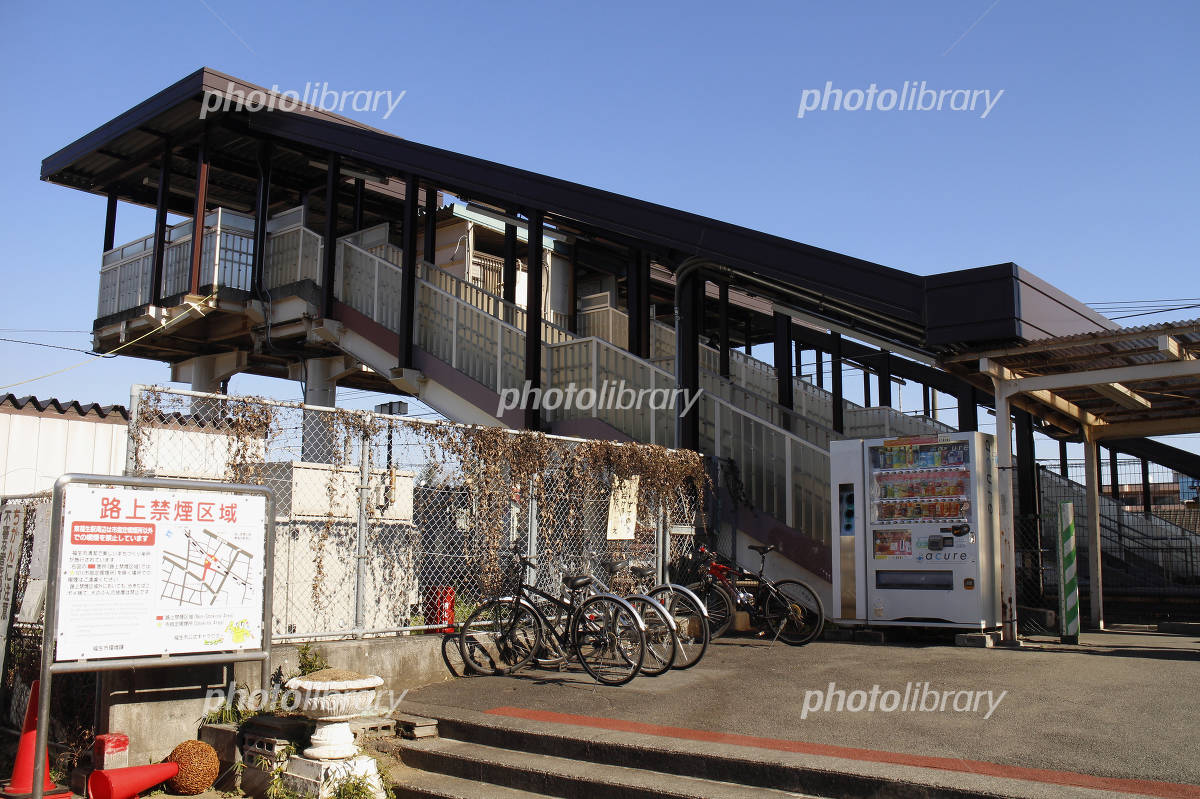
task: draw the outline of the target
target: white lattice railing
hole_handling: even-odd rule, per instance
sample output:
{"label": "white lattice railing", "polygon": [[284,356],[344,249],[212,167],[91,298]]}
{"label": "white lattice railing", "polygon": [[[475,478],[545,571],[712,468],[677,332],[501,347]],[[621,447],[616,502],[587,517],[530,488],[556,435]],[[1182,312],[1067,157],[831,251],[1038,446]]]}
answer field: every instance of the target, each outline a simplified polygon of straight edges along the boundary
{"label": "white lattice railing", "polygon": [[[149,235],[108,251],[103,255],[98,296],[97,318],[104,318],[123,311],[146,306],[187,293],[191,287],[192,219],[167,229],[160,297],[152,297],[154,253],[154,235]],[[206,290],[225,288],[247,291],[251,289],[254,246],[254,220],[249,216],[219,208],[206,214],[201,243],[199,286]],[[269,289],[305,280],[321,283],[321,236],[297,224],[268,236],[267,258],[264,267],[264,285]]]}

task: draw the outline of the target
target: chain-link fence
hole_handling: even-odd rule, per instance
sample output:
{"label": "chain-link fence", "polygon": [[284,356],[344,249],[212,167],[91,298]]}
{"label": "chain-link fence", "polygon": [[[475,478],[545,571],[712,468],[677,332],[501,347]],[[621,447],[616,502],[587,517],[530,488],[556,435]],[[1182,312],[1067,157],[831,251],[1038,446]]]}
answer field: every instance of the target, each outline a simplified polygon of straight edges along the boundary
{"label": "chain-link fence", "polygon": [[274,641],[446,628],[452,610],[459,623],[478,602],[516,582],[513,549],[538,555],[537,585],[556,591],[563,572],[594,571],[601,560],[630,558],[656,567],[664,577],[670,561],[687,555],[698,517],[697,488],[703,481],[703,463],[690,454],[637,445],[577,440],[279,402],[156,388],[135,388],[131,417],[128,474],[266,484],[276,495]]}
{"label": "chain-link fence", "polygon": [[[3,529],[0,535],[0,564],[4,585],[2,610],[5,633],[3,653],[2,707],[9,708],[4,726],[21,729],[32,683],[39,678],[41,660],[52,504],[49,493],[18,497],[5,497],[0,507]],[[94,719],[97,677],[94,673],[73,673],[56,676],[51,702],[50,726],[51,740],[59,742],[52,752],[51,768],[61,777],[90,744],[95,730]],[[9,767],[0,762],[0,771]]]}

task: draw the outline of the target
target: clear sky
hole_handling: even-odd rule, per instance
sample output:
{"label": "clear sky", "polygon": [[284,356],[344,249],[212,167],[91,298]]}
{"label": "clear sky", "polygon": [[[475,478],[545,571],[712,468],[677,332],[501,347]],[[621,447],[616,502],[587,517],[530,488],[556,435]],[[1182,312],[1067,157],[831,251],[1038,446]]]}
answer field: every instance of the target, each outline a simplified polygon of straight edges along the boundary
{"label": "clear sky", "polygon": [[[1013,261],[1085,302],[1196,298],[1200,119],[1200,4],[1191,1],[1046,3],[1018,0],[962,0],[937,2],[419,3],[235,3],[228,0],[185,0],[169,3],[5,3],[0,10],[0,80],[4,101],[0,212],[7,302],[0,337],[89,349],[105,214],[103,199],[38,181],[41,159],[202,65],[283,90],[326,82],[334,89],[407,92],[393,114],[349,112],[358,119],[406,138],[670,205],[921,274]],[[1001,92],[990,111],[815,110],[797,118],[806,89],[901,91],[907,81],[932,89]],[[166,366],[120,357],[0,391],[108,403],[127,403],[129,383],[166,380]],[[0,341],[0,385],[15,383],[85,359],[82,353]],[[232,390],[299,398],[298,385],[238,376]],[[151,232],[151,213],[121,208],[118,242]],[[1132,324],[1200,316],[1193,308],[1128,320]]]}

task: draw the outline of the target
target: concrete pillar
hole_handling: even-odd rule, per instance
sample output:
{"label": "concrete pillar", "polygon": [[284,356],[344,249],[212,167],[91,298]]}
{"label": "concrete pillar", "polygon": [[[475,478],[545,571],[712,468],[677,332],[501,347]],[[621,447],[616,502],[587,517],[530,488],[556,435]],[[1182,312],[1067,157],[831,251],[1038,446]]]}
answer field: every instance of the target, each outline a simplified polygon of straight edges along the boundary
{"label": "concrete pillar", "polygon": [[326,358],[311,358],[305,360],[304,385],[304,400],[305,404],[327,407],[336,407],[336,383],[331,376],[343,368],[344,359],[340,356]]}
{"label": "concrete pillar", "polygon": [[1012,431],[1009,396],[998,381],[995,387],[996,439],[998,470],[999,530],[1000,545],[1002,641],[1009,644],[1017,644],[1016,588],[1015,569],[1016,565],[1012,479],[1013,468]]}
{"label": "concrete pillar", "polygon": [[[336,406],[336,382],[334,375],[344,369],[344,358],[336,357],[306,359],[303,364],[304,404],[331,408]],[[306,409],[303,413],[302,450],[302,460],[311,463],[330,462],[336,443],[333,439],[332,415],[327,412]]]}
{"label": "concrete pillar", "polygon": [[215,356],[202,356],[192,360],[191,377],[191,390],[215,394],[219,389],[221,380],[215,376]]}
{"label": "concrete pillar", "polygon": [[1099,507],[1100,490],[1099,483],[1099,447],[1092,439],[1092,432],[1090,428],[1085,428],[1085,478],[1087,498],[1087,519],[1089,539],[1089,591],[1090,621],[1093,628],[1104,630],[1101,555],[1101,533]]}

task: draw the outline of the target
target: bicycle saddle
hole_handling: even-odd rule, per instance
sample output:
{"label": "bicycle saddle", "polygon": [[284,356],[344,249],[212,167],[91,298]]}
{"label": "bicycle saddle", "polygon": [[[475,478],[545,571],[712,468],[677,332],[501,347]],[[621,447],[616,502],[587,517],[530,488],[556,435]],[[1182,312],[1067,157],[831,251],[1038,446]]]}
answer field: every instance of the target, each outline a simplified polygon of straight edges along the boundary
{"label": "bicycle saddle", "polygon": [[570,590],[575,591],[580,590],[590,585],[594,579],[592,576],[584,575],[563,575],[562,580],[563,584]]}
{"label": "bicycle saddle", "polygon": [[617,561],[615,560],[607,560],[602,563],[602,567],[610,574],[617,574],[630,564],[629,559]]}
{"label": "bicycle saddle", "polygon": [[767,554],[769,552],[778,550],[777,549],[776,545],[750,545],[748,548],[763,555]]}
{"label": "bicycle saddle", "polygon": [[630,567],[631,573],[636,577],[643,579],[649,578],[655,574],[655,569],[651,567],[642,565],[634,565]]}

